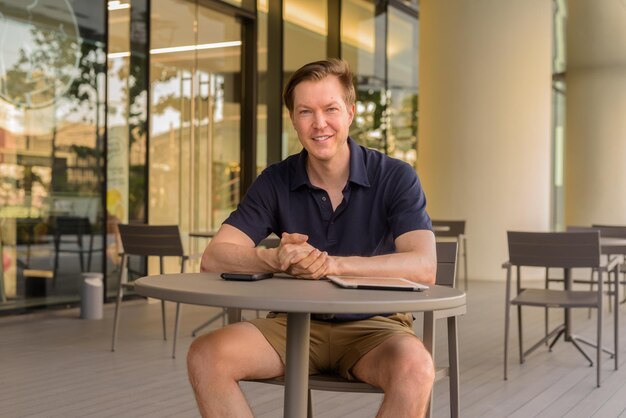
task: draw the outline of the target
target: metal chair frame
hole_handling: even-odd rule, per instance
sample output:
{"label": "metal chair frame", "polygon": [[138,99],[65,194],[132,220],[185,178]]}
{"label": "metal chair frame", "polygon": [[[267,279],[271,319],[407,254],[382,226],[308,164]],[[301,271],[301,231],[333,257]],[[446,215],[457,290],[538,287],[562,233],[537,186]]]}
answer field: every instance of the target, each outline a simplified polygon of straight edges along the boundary
{"label": "metal chair frame", "polygon": [[443,238],[455,238],[459,244],[459,255],[463,261],[463,273],[464,289],[466,293],[468,290],[468,274],[467,251],[467,237],[465,233],[466,221],[464,220],[432,220],[433,231],[436,237]]}
{"label": "metal chair frame", "polygon": [[[181,273],[185,273],[185,265],[189,257],[184,252],[178,225],[130,225],[118,224],[123,249],[119,273],[119,282],[117,291],[111,351],[115,351],[119,324],[121,303],[125,289],[130,290],[134,289],[134,283],[128,280],[128,256],[159,256],[160,275],[164,273],[164,257],[173,256],[181,258]],[[175,358],[180,316],[180,303],[176,303],[176,312],[173,341],[172,358]],[[165,305],[165,301],[161,300],[163,339],[167,340]]]}
{"label": "metal chair frame", "polygon": [[[504,379],[507,380],[508,342],[511,306],[517,306],[518,316],[518,331],[520,364],[524,362],[526,356],[554,337],[549,346],[550,350],[561,335],[565,341],[571,342],[593,366],[593,362],[578,343],[582,343],[596,347],[597,384],[599,388],[601,380],[601,351],[611,354],[615,361],[615,369],[618,369],[618,313],[614,310],[614,351],[602,348],[603,279],[598,281],[598,289],[593,291],[574,290],[567,287],[571,280],[571,273],[573,268],[591,268],[601,275],[610,271],[617,273],[619,263],[615,260],[605,266],[601,265],[599,231],[575,232],[516,232],[508,231],[509,261],[502,265],[506,270],[505,325],[504,346]],[[522,306],[531,306],[549,308],[565,308],[565,319],[564,324],[551,331],[526,351],[523,348]],[[522,288],[522,267],[563,268],[566,288],[562,290],[533,288]],[[571,334],[571,321],[569,311],[573,308],[597,308],[597,337],[595,343]],[[512,272],[515,267],[516,273],[516,288],[513,297],[511,288]]]}

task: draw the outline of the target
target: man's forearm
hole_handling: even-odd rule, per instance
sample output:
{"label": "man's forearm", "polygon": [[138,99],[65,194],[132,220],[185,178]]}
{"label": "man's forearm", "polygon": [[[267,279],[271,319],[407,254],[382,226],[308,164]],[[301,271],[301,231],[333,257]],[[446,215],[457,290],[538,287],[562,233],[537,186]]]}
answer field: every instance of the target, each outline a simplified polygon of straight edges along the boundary
{"label": "man's forearm", "polygon": [[328,274],[345,275],[370,276],[391,277],[403,277],[413,281],[425,284],[434,284],[436,275],[436,260],[413,252],[403,252],[399,253],[369,257],[360,257],[356,256],[348,257],[332,257],[334,261],[332,269]]}
{"label": "man's forearm", "polygon": [[269,249],[261,247],[249,247],[225,242],[221,243],[210,244],[206,249],[202,257],[201,266],[201,271],[214,272],[245,272],[249,273],[260,272],[279,272],[277,251],[274,249]]}

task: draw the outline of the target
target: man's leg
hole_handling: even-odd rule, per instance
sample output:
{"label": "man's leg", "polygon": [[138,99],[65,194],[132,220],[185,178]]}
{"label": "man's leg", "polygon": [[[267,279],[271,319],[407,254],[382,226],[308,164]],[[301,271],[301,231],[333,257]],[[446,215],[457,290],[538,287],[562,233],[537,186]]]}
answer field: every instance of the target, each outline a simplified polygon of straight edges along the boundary
{"label": "man's leg", "polygon": [[364,355],[355,365],[352,369],[352,374],[358,379],[383,389],[384,397],[377,417],[420,417],[424,416],[429,401],[435,374],[432,358],[420,340],[411,335],[394,335]]}
{"label": "man's leg", "polygon": [[241,379],[256,379],[277,377],[284,374],[284,367],[279,356],[258,329],[250,323],[240,322],[228,326],[198,338],[192,343],[187,356],[188,371],[190,382],[193,388],[200,412],[203,417],[253,417],[238,383]]}

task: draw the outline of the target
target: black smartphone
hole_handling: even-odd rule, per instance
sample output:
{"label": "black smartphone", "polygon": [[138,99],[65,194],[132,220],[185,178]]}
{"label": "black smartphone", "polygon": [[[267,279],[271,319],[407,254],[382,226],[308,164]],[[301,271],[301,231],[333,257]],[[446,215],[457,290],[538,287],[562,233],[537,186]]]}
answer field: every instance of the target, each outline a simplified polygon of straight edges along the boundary
{"label": "black smartphone", "polygon": [[221,277],[226,280],[247,281],[255,281],[272,278],[274,273],[230,273],[226,272],[221,274]]}

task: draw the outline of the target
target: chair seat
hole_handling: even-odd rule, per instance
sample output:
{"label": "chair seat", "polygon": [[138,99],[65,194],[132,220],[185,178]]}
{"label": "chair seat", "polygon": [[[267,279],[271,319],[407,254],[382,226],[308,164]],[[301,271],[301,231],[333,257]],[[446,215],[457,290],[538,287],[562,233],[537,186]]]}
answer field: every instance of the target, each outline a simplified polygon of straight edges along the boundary
{"label": "chair seat", "polygon": [[514,305],[523,305],[544,307],[567,308],[590,307],[594,307],[598,305],[598,294],[594,291],[567,291],[547,289],[525,289],[510,302]]}
{"label": "chair seat", "polygon": [[[363,382],[348,380],[336,375],[326,374],[309,375],[309,389],[314,390],[347,392],[370,393],[383,393],[382,389]],[[276,378],[255,380],[253,381],[258,382],[284,386],[285,382],[284,375]]]}
{"label": "chair seat", "polygon": [[[357,380],[348,380],[335,374],[317,374],[309,376],[309,389],[323,391],[349,392],[364,393],[384,393],[382,389]],[[253,380],[257,382],[265,383],[284,386],[285,382],[284,375],[276,378]],[[436,369],[435,377],[435,381],[438,381],[445,377],[449,376],[449,371],[448,367],[440,367]]]}

